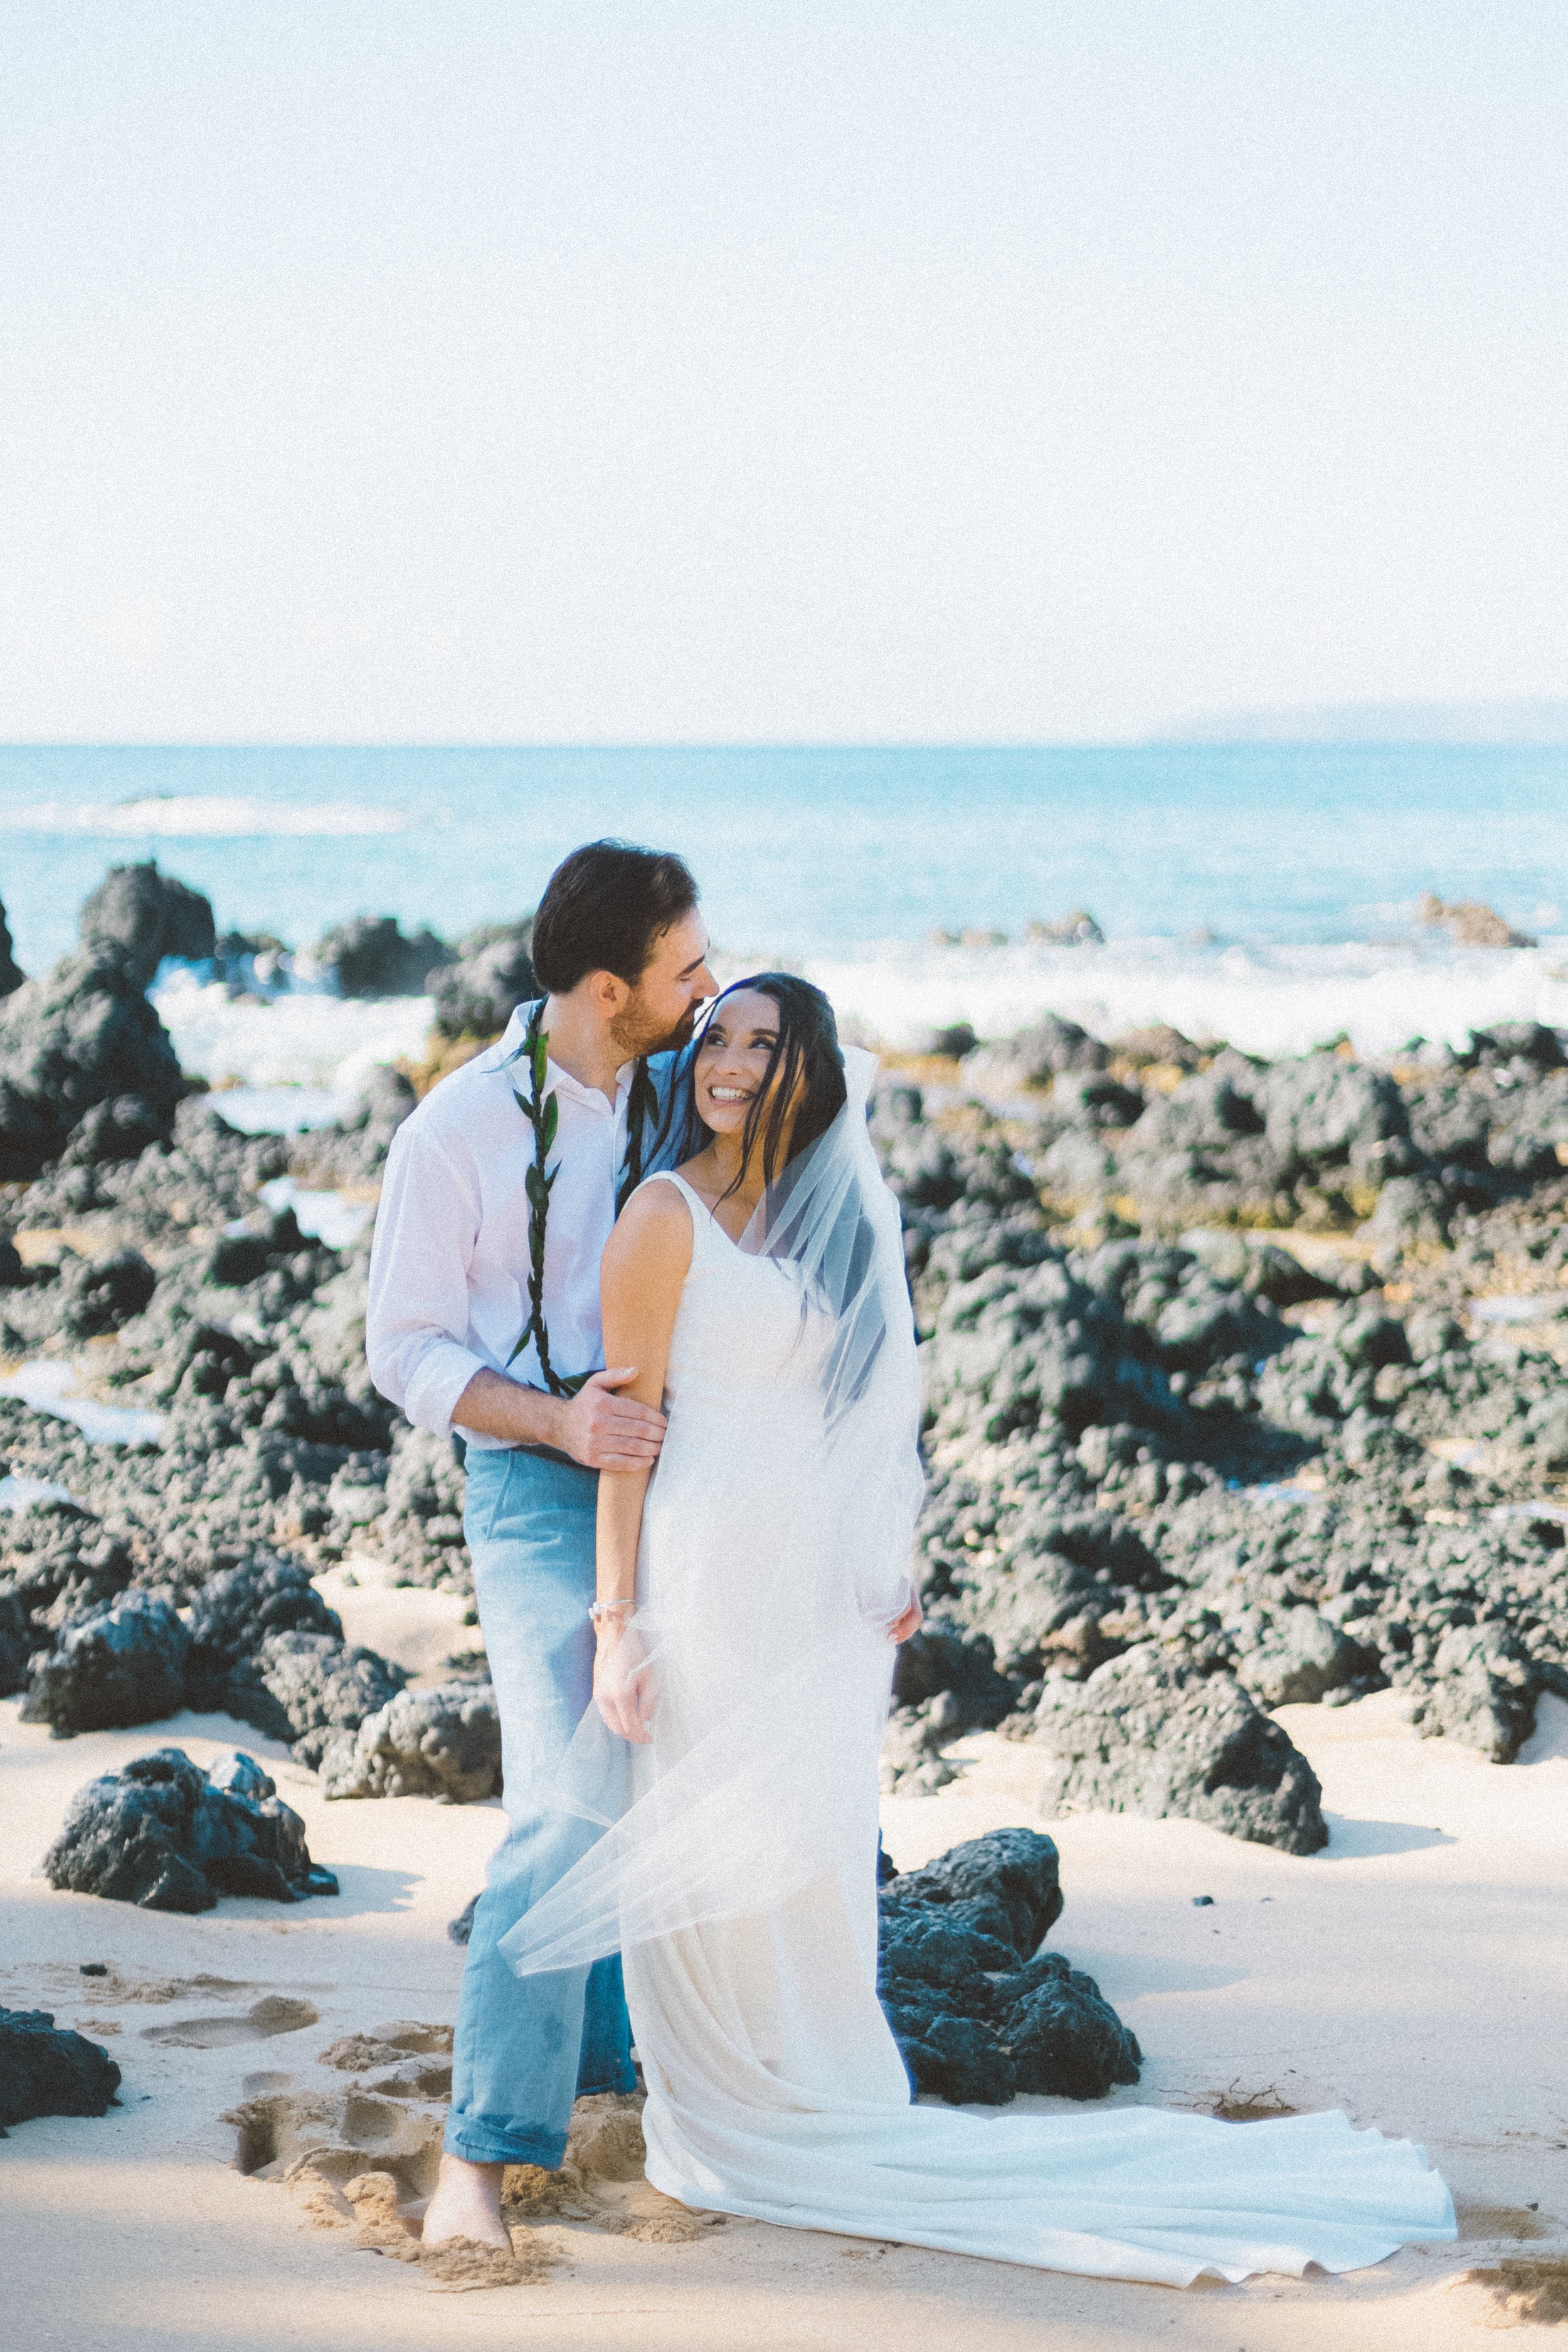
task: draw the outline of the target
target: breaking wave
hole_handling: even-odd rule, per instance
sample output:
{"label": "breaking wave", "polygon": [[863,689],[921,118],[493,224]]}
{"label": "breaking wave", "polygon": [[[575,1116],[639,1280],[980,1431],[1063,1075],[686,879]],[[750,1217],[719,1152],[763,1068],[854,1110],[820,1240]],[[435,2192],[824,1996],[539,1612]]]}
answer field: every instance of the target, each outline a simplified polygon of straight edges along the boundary
{"label": "breaking wave", "polygon": [[353,803],[289,803],[233,795],[162,794],[109,803],[47,803],[0,809],[0,832],[81,835],[115,839],[172,838],[361,837],[399,834],[441,822],[440,814]]}

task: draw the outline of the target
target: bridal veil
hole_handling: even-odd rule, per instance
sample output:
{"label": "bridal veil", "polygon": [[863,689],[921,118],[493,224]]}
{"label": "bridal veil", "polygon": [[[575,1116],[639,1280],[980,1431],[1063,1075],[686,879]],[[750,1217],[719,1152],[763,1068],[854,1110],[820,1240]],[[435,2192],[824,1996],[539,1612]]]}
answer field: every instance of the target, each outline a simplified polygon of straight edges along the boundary
{"label": "bridal veil", "polygon": [[651,1744],[629,1748],[589,1708],[556,1782],[536,1794],[605,1825],[594,1847],[526,1916],[500,1947],[520,1974],[573,1967],[692,1927],[774,1908],[826,1869],[869,1873],[876,1838],[875,1758],[888,1703],[892,1657],[887,1629],[909,1599],[912,1533],[921,1498],[919,1378],[898,1208],[878,1168],[866,1122],[875,1057],[846,1049],[847,1101],[831,1125],[769,1188],[737,1248],[752,1267],[722,1267],[725,1312],[704,1324],[703,1267],[736,1247],[691,1197],[695,1253],[672,1347],[668,1432],[645,1509],[637,1612],[616,1654],[637,1662],[654,1697]]}

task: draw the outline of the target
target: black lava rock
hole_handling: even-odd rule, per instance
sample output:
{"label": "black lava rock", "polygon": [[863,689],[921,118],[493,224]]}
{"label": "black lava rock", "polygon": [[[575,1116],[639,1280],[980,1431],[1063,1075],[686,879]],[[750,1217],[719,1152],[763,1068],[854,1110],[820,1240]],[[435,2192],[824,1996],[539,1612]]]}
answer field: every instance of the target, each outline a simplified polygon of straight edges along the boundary
{"label": "black lava rock", "polygon": [[1048,1012],[1041,1020],[1020,1032],[1010,1044],[1009,1052],[1020,1084],[1047,1085],[1057,1076],[1069,1072],[1103,1070],[1110,1058],[1109,1049],[1079,1024]]}
{"label": "black lava rock", "polygon": [[405,1075],[380,1065],[366,1076],[354,1108],[332,1127],[313,1130],[296,1145],[293,1160],[294,1171],[313,1184],[333,1186],[374,1183],[378,1180],[392,1138],[417,1104],[414,1087]]}
{"label": "black lava rock", "polygon": [[184,1625],[165,1599],[146,1593],[132,1592],[60,1630],[53,1650],[35,1659],[21,1717],[27,1722],[48,1722],[56,1737],[153,1722],[176,1713],[184,1703],[184,1683],[189,1638]]}
{"label": "black lava rock", "polygon": [[426,929],[405,936],[395,917],[361,917],[324,933],[312,957],[319,970],[334,978],[341,995],[365,999],[424,993],[432,972],[452,963],[454,951]]}
{"label": "black lava rock", "polygon": [[11,1696],[26,1688],[29,1660],[34,1645],[26,1613],[13,1582],[0,1583],[0,1696]]}
{"label": "black lava rock", "polygon": [[226,1691],[228,1710],[269,1736],[290,1743],[300,1759],[314,1768],[333,1731],[353,1730],[397,1695],[407,1679],[405,1671],[363,1648],[350,1648],[331,1633],[289,1631],[268,1633],[255,1653],[239,1660],[231,1672]]}
{"label": "black lava rock", "polygon": [[1272,1722],[1227,1671],[1206,1672],[1199,1665],[1145,1643],[1100,1665],[1082,1683],[1047,1682],[1030,1734],[1047,1756],[1040,1802],[1047,1815],[1074,1811],[1126,1811],[1202,1820],[1233,1835],[1301,1855],[1317,1852],[1328,1842],[1317,1777],[1281,1727]]}
{"label": "black lava rock", "polygon": [[0,2008],[0,2137],[7,2126],[41,2116],[100,2116],[114,2103],[121,2071],[103,2049],[75,2032],[55,2029],[52,2012]]}
{"label": "black lava rock", "polygon": [[186,1088],[172,1043],[137,980],[121,961],[79,957],[65,960],[45,977],[26,982],[0,1003],[0,1179],[29,1178],[61,1151],[71,1133],[95,1107],[121,1097],[134,1097],[142,1108],[136,1113],[165,1135]]}
{"label": "black lava rock", "polygon": [[13,951],[13,944],[4,907],[0,905],[0,997],[9,994],[21,985],[25,976],[16,962]]}
{"label": "black lava rock", "polygon": [[123,1249],[89,1258],[67,1259],[61,1272],[59,1302],[62,1326],[70,1338],[86,1339],[112,1333],[148,1307],[156,1286],[156,1276],[145,1258],[134,1249]]}
{"label": "black lava rock", "polygon": [[1138,2081],[1142,2053],[1090,1979],[1037,1948],[1063,1909],[1053,1841],[1025,1829],[1002,1830],[954,1848],[921,1870],[896,1876],[882,1886],[879,1990],[916,2087],[955,2102],[1005,2103],[1023,2091],[1089,2099],[1103,2096],[1113,2084]]}
{"label": "black lava rock", "polygon": [[100,1519],[70,1504],[58,1501],[38,1505],[0,1520],[0,1564],[26,1615],[35,1648],[47,1648],[62,1624],[88,1616],[122,1593],[132,1579],[134,1562],[125,1543],[106,1531]]}
{"label": "black lava rock", "polygon": [[401,1694],[360,1724],[356,1731],[336,1733],[325,1745],[319,1759],[323,1794],[330,1800],[421,1794],[455,1803],[480,1801],[500,1791],[500,1724],[494,1692],[489,1685],[465,1682]]}
{"label": "black lava rock", "polygon": [[532,926],[531,918],[517,924],[486,927],[460,941],[457,960],[436,976],[433,986],[438,1033],[450,1039],[467,1036],[489,1039],[503,1032],[517,1004],[532,1000],[540,992],[530,951]]}
{"label": "black lava rock", "polygon": [[59,1835],[45,1858],[44,1871],[55,1887],[168,1911],[196,1913],[213,1908],[222,1893],[289,1902],[339,1891],[334,1875],[311,1864],[300,1816],[277,1798],[274,1781],[248,1757],[238,1752],[205,1774],[178,1748],[168,1747],[89,1782],[73,1800]]}
{"label": "black lava rock", "polygon": [[476,1894],[464,1907],[462,1911],[448,1923],[447,1932],[449,1939],[458,1946],[466,1948],[469,1943],[479,1895]]}
{"label": "black lava rock", "polygon": [[237,1711],[229,1681],[239,1662],[254,1654],[269,1635],[279,1633],[303,1633],[326,1635],[342,1643],[342,1622],[311,1583],[308,1570],[297,1561],[260,1557],[211,1577],[198,1594],[189,1623],[190,1645],[186,1671],[187,1703],[197,1711]]}
{"label": "black lava rock", "polygon": [[[72,1129],[61,1156],[61,1170],[76,1171],[137,1160],[149,1145],[161,1139],[170,1129],[166,1104],[154,1103],[139,1094],[117,1094],[90,1107]],[[84,1197],[78,1205],[89,1205]]]}
{"label": "black lava rock", "polygon": [[155,861],[110,868],[99,887],[83,904],[79,920],[83,954],[95,960],[117,961],[138,990],[147,989],[164,958],[200,961],[212,959],[216,948],[212,906],[205,897],[175,878],[160,873]]}

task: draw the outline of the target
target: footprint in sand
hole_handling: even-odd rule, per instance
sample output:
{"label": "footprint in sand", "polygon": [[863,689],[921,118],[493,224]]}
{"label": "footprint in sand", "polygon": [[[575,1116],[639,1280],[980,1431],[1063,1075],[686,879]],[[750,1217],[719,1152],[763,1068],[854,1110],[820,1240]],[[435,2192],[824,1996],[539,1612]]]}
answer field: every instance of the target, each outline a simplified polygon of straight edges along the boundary
{"label": "footprint in sand", "polygon": [[514,2247],[511,2257],[464,2244],[424,2251],[417,2233],[438,2168],[450,2073],[451,2028],[403,2021],[334,2041],[319,2053],[319,2063],[358,2078],[331,2090],[298,2090],[288,2074],[257,2074],[245,2078],[243,2103],[222,2118],[237,2128],[236,2168],[249,2178],[287,2186],[320,2227],[353,2230],[359,2247],[421,2265],[428,2282],[454,2288],[523,2284],[543,2276],[559,2248],[540,2236],[542,2225],[571,2223],[644,2241],[679,2242],[703,2235],[724,2217],[690,2210],[650,2187],[646,2179],[639,2095],[597,2095],[577,2102],[564,2166],[556,2173],[521,2165],[506,2168],[502,2206]]}
{"label": "footprint in sand", "polygon": [[160,2045],[184,2048],[210,2049],[269,2039],[300,2031],[319,2021],[319,2012],[308,2000],[271,1994],[257,2000],[244,2016],[223,2016],[192,2019],[144,2030],[142,2038]]}

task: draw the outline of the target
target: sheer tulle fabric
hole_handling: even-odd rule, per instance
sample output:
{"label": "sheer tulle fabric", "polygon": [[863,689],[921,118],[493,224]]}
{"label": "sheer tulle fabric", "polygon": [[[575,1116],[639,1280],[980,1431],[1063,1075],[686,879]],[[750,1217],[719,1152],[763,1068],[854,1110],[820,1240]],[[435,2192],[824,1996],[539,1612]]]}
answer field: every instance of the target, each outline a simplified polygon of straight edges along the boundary
{"label": "sheer tulle fabric", "polygon": [[651,1744],[629,1748],[589,1709],[554,1792],[557,1801],[605,1825],[596,1844],[502,1943],[520,1973],[566,1968],[622,1949],[634,2033],[649,2090],[644,2118],[649,2179],[689,2205],[1106,2276],[1166,2282],[1371,2263],[1406,2241],[1454,2235],[1448,2192],[1418,2147],[1355,2130],[1338,2114],[1244,2126],[1121,2104],[1083,2113],[976,2115],[910,2103],[907,2075],[877,1998],[877,1762],[890,1682],[889,1622],[903,1603],[919,1496],[917,1370],[897,1209],[880,1180],[865,1127],[870,1056],[848,1055],[848,1107],[771,1195],[738,1247],[688,1186],[694,1248],[669,1351],[667,1438],[645,1510],[634,1628],[616,1654],[654,1699]]}
{"label": "sheer tulle fabric", "polygon": [[670,1347],[666,1448],[649,1487],[638,1564],[638,1607],[616,1654],[621,1672],[647,1676],[655,1704],[652,1744],[631,1748],[588,1710],[553,1793],[561,1804],[606,1823],[606,1835],[509,1937],[503,1949],[521,1973],[573,1966],[700,1922],[775,1906],[824,1868],[865,1866],[866,1806],[846,1807],[844,1793],[879,1742],[891,1675],[887,1627],[907,1601],[913,1527],[923,1487],[918,1456],[919,1383],[897,1206],[882,1181],[866,1127],[872,1056],[847,1053],[848,1103],[827,1132],[784,1172],[737,1245],[684,1185],[694,1225],[692,1262]]}

